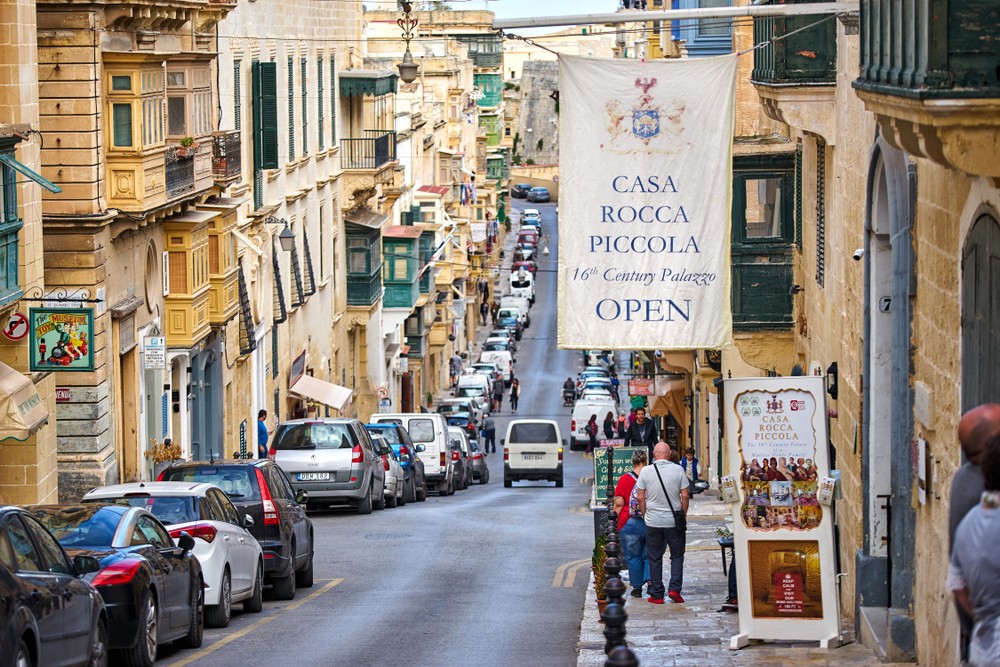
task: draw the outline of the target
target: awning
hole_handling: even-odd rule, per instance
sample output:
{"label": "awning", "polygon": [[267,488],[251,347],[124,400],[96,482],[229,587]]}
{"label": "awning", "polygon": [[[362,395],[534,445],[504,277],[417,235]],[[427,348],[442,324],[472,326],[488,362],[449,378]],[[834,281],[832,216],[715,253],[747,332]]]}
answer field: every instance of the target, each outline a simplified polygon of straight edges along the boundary
{"label": "awning", "polygon": [[385,214],[373,211],[369,209],[357,209],[344,214],[344,218],[345,222],[354,224],[374,229],[379,229],[383,224],[389,220],[389,216]]}
{"label": "awning", "polygon": [[308,375],[302,375],[289,389],[290,393],[303,397],[328,406],[342,412],[350,402],[353,394],[352,390]]}
{"label": "awning", "polygon": [[12,154],[6,153],[0,153],[0,161],[40,185],[47,190],[54,193],[61,193],[61,188],[31,169],[15,159]]}
{"label": "awning", "polygon": [[48,411],[38,394],[34,385],[27,376],[0,362],[0,440],[11,438],[24,441],[41,426],[49,417]]}
{"label": "awning", "polygon": [[397,92],[398,74],[392,72],[380,70],[343,70],[338,73],[340,84],[340,93],[342,97],[360,97],[368,95],[380,96]]}

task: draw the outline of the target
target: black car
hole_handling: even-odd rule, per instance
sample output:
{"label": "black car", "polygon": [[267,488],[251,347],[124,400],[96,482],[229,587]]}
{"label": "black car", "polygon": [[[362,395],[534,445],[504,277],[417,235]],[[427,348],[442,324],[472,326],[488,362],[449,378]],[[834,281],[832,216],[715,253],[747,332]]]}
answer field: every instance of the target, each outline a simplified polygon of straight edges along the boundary
{"label": "black car", "polygon": [[447,423],[452,426],[456,426],[464,429],[470,439],[475,439],[477,435],[477,425],[469,412],[452,412],[446,414]]}
{"label": "black car", "polygon": [[3,629],[0,639],[0,665],[105,665],[107,660],[108,620],[103,599],[94,587],[83,580],[85,575],[98,570],[100,566],[95,558],[81,557],[71,559],[45,527],[26,511],[13,507],[0,507],[0,619]]}
{"label": "black car", "polygon": [[104,599],[109,623],[109,648],[118,653],[122,663],[151,667],[157,658],[157,645],[173,641],[186,648],[196,648],[202,645],[204,610],[203,578],[199,560],[190,552],[194,545],[193,538],[185,534],[175,543],[162,523],[149,512],[142,508],[91,503],[83,505],[37,505],[29,508],[72,557],[87,556],[98,559],[101,569],[87,578]]}
{"label": "black car", "polygon": [[522,326],[518,321],[518,317],[502,317],[497,319],[497,325],[510,331],[513,333],[515,340],[521,340],[523,331]]}
{"label": "black car", "polygon": [[527,183],[519,183],[511,186],[511,197],[516,198],[523,199],[527,197],[527,193],[532,189],[531,185]]}
{"label": "black car", "polygon": [[166,467],[158,477],[158,481],[208,482],[220,487],[241,514],[250,514],[254,524],[247,529],[260,543],[263,553],[265,574],[272,586],[275,597],[284,600],[293,598],[297,587],[311,587],[313,583],[313,527],[302,505],[308,496],[305,492],[295,493],[286,475],[277,464],[269,460],[226,459],[213,462],[182,462]]}
{"label": "black car", "polygon": [[422,502],[426,500],[427,494],[427,489],[423,463],[416,454],[420,451],[424,451],[424,445],[414,445],[408,431],[401,424],[393,423],[381,423],[375,424],[369,423],[364,426],[370,433],[385,436],[390,445],[406,475],[406,487],[404,494],[407,502]]}

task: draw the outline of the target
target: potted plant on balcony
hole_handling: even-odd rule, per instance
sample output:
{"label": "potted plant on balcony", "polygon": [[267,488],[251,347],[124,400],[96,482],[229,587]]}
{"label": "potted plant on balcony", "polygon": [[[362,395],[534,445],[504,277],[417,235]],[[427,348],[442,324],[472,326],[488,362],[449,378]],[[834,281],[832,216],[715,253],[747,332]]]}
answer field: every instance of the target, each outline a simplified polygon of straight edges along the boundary
{"label": "potted plant on balcony", "polygon": [[194,155],[198,145],[192,136],[186,136],[180,139],[179,145],[176,150],[177,157],[184,158],[191,157]]}

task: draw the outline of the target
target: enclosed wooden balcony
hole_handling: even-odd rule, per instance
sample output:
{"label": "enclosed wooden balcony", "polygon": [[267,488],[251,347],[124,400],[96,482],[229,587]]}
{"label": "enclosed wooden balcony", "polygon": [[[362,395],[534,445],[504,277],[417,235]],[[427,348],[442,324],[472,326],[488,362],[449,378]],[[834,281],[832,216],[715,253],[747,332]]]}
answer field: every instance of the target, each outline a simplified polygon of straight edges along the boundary
{"label": "enclosed wooden balcony", "polygon": [[168,286],[168,293],[165,297],[165,332],[168,347],[190,348],[207,335],[211,329],[211,296],[209,242],[209,228],[219,213],[211,211],[192,211],[169,217],[163,224],[167,261],[165,267],[164,284]]}
{"label": "enclosed wooden balcony", "polygon": [[874,113],[887,140],[909,153],[970,174],[1000,179],[1000,69],[997,55],[1000,51],[1000,4],[978,0],[914,0],[902,4],[893,0],[871,0],[861,5],[860,76],[853,84],[868,110]]}
{"label": "enclosed wooden balcony", "polygon": [[238,271],[236,239],[232,232],[237,228],[237,208],[240,202],[235,199],[213,198],[206,203],[199,206],[199,210],[214,211],[219,212],[209,225],[208,238],[210,297],[209,320],[213,326],[223,325],[237,315],[240,303],[239,298]]}
{"label": "enclosed wooden balcony", "polygon": [[[837,19],[828,15],[804,15],[784,17],[776,16],[754,18],[754,44],[765,44],[754,51],[754,65],[750,80],[757,90],[766,114],[773,119],[822,136],[831,144],[835,138],[835,94],[837,53],[836,42]],[[787,0],[787,4],[810,4],[816,0]]]}

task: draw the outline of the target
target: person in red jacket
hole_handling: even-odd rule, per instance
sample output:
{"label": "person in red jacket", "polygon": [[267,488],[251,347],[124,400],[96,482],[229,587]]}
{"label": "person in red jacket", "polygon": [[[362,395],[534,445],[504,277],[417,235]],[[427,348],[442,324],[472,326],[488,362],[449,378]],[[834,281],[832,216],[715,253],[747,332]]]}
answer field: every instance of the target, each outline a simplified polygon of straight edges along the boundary
{"label": "person in red jacket", "polygon": [[646,527],[638,508],[638,500],[635,488],[639,473],[648,463],[646,450],[637,450],[632,457],[633,471],[625,474],[618,480],[615,490],[614,507],[618,515],[618,526],[624,556],[628,566],[629,577],[632,587],[631,596],[642,598],[642,587],[649,578],[649,567],[646,555],[646,546],[645,541]]}

